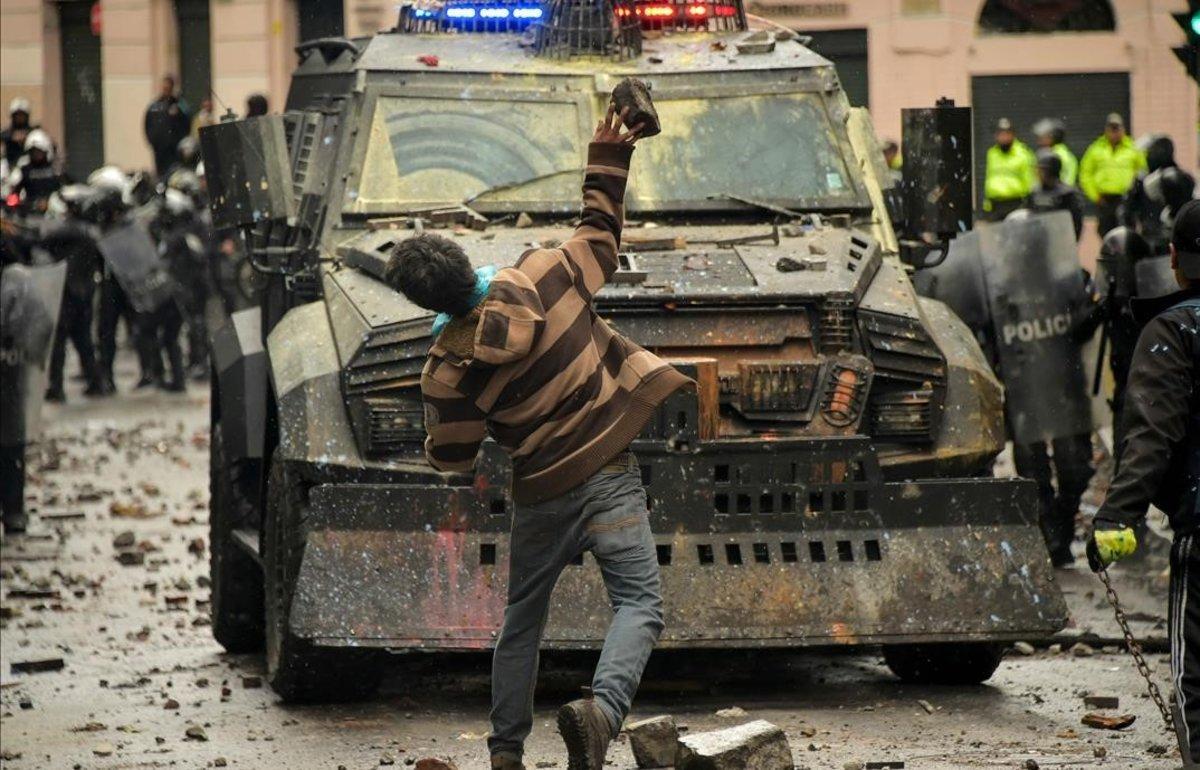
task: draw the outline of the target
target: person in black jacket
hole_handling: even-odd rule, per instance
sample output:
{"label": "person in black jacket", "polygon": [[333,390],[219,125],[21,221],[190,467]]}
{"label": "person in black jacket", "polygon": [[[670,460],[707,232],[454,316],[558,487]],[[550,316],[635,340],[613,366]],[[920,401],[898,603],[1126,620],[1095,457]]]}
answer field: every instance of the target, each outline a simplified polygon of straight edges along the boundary
{"label": "person in black jacket", "polygon": [[1064,210],[1071,214],[1077,242],[1081,234],[1083,223],[1083,213],[1082,194],[1075,188],[1061,182],[1062,160],[1052,149],[1040,149],[1037,154],[1037,171],[1039,179],[1038,184],[1024,200],[1022,207],[1035,212],[1046,212]]}
{"label": "person in black jacket", "polygon": [[41,233],[39,244],[56,258],[66,263],[66,276],[61,308],[51,351],[46,400],[65,403],[64,374],[67,341],[71,342],[78,356],[87,385],[84,394],[90,396],[106,395],[107,391],[98,365],[93,337],[93,306],[96,293],[97,277],[102,267],[103,261],[94,237],[74,209],[75,202],[67,203],[67,214],[60,219],[47,222]]}
{"label": "person in black jacket", "polygon": [[5,534],[17,534],[26,531],[27,519],[24,508],[25,452],[28,439],[26,416],[26,405],[29,398],[27,368],[38,364],[54,331],[54,321],[51,311],[37,295],[29,269],[22,262],[22,247],[8,220],[0,219],[3,236],[0,240],[0,517]]}
{"label": "person in black jacket", "polygon": [[176,84],[173,76],[167,75],[162,78],[160,94],[148,107],[144,119],[144,131],[147,140],[153,150],[156,175],[164,181],[168,173],[177,160],[177,149],[180,142],[190,133],[190,119],[184,104],[176,95]]}
{"label": "person in black jacket", "polygon": [[1087,547],[1089,565],[1096,571],[1133,554],[1138,545],[1134,527],[1144,518],[1151,503],[1167,513],[1174,536],[1170,557],[1170,593],[1168,617],[1177,734],[1185,767],[1193,767],[1200,758],[1200,542],[1196,542],[1200,524],[1200,201],[1193,200],[1180,208],[1175,219],[1170,244],[1173,266],[1182,291],[1165,297],[1133,301],[1134,313],[1149,319],[1138,340],[1127,385],[1124,411],[1125,437],[1119,449],[1119,467],[1105,499],[1095,517],[1093,532]]}

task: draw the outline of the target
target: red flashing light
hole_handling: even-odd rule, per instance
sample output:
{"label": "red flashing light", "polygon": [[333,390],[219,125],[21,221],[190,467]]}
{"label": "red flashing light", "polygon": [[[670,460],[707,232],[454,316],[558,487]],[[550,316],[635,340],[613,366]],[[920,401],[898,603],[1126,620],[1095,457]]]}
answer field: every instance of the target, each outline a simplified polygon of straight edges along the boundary
{"label": "red flashing light", "polygon": [[15,193],[10,193],[5,199],[5,203],[8,207],[13,208],[18,207],[20,203],[20,199],[19,194]]}
{"label": "red flashing light", "polygon": [[671,5],[661,4],[654,4],[650,5],[641,5],[637,6],[636,11],[639,16],[646,18],[662,19],[671,18],[675,15],[675,10]]}
{"label": "red flashing light", "polygon": [[737,14],[737,10],[735,6],[729,5],[716,5],[714,8],[716,15],[720,17],[732,17]]}
{"label": "red flashing light", "polygon": [[687,9],[687,15],[695,17],[704,17],[708,15],[708,8],[704,5],[690,5]]}

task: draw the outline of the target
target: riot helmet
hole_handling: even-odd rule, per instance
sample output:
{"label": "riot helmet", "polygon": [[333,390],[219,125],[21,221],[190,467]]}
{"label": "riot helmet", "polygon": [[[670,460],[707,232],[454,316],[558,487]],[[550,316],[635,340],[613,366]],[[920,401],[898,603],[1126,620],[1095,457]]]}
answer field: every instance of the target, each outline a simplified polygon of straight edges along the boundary
{"label": "riot helmet", "polygon": [[1136,295],[1136,277],[1135,266],[1138,261],[1152,256],[1152,251],[1147,241],[1137,231],[1125,226],[1119,226],[1109,231],[1103,239],[1098,261],[1102,274],[1114,296],[1122,299]]}
{"label": "riot helmet", "polygon": [[1146,157],[1148,172],[1152,173],[1160,169],[1175,165],[1173,140],[1165,134],[1159,133],[1154,133],[1141,136],[1136,145],[1143,152]]}
{"label": "riot helmet", "polygon": [[31,153],[40,152],[44,157],[44,162],[48,163],[52,161],[54,157],[54,145],[52,140],[48,134],[42,129],[35,129],[30,131],[25,140],[23,147],[24,151],[29,154],[32,162],[34,157]]}

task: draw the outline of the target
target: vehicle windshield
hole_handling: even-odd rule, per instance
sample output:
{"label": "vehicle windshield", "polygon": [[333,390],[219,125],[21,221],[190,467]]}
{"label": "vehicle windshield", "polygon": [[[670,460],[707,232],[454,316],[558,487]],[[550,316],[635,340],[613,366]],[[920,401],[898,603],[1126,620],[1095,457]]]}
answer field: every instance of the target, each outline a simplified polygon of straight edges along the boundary
{"label": "vehicle windshield", "polygon": [[[576,210],[592,117],[586,104],[564,98],[553,101],[419,96],[379,96],[356,185],[350,185],[346,210],[351,213],[386,214],[469,201],[481,211],[570,212]],[[856,165],[847,163],[821,95],[812,93],[773,94],[655,100],[663,128],[661,135],[641,141],[630,176],[626,209],[639,212],[744,208],[723,195],[765,201],[795,209],[846,209],[867,205]]]}

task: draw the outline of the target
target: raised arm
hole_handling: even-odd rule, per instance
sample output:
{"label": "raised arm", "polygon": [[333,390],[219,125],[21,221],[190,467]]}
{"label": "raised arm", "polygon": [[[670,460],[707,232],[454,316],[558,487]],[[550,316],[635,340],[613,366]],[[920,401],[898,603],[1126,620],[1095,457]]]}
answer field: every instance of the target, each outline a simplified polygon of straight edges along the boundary
{"label": "raised arm", "polygon": [[623,202],[631,156],[641,125],[622,133],[620,129],[627,112],[616,113],[611,103],[604,119],[598,123],[588,150],[588,162],[585,172],[581,218],[579,227],[561,247],[572,265],[582,277],[582,284],[588,296],[594,295],[610,278],[617,268],[617,254],[623,222]]}

